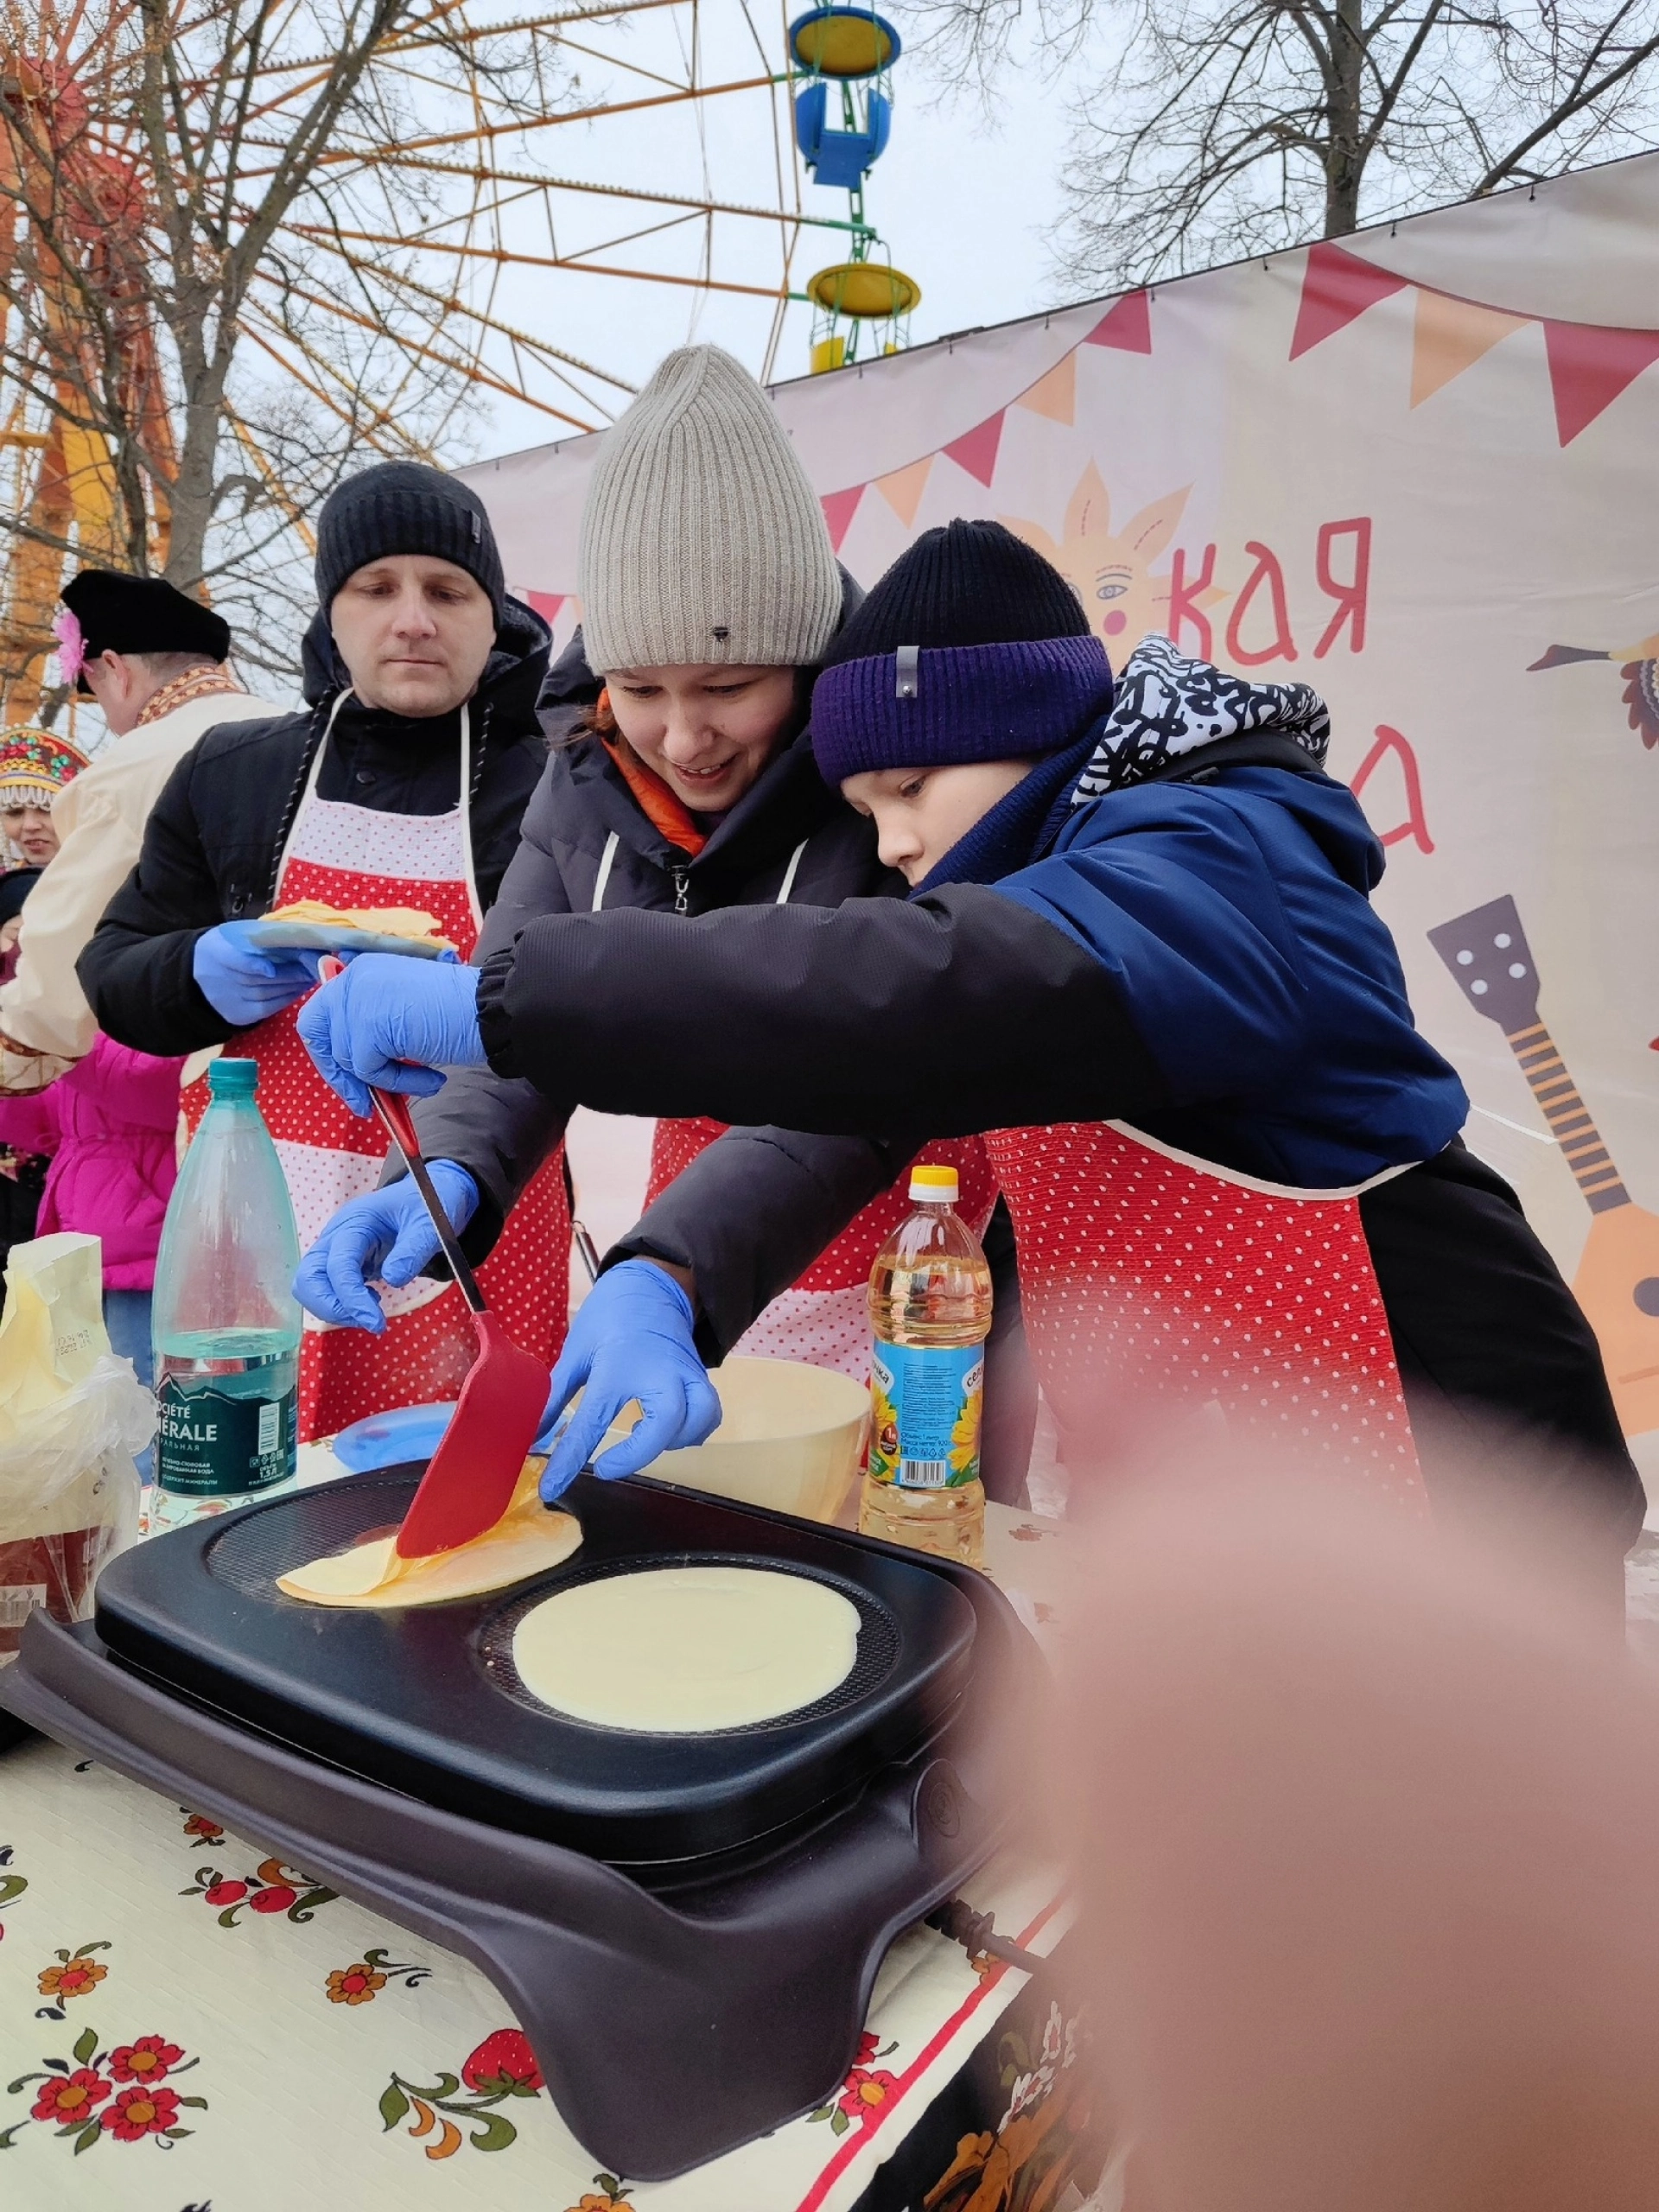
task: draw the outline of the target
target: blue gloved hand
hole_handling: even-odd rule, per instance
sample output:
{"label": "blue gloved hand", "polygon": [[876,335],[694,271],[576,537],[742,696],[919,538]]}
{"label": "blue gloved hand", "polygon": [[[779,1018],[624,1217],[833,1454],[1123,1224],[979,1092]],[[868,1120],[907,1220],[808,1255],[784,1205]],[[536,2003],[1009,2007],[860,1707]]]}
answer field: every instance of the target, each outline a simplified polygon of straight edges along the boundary
{"label": "blue gloved hand", "polygon": [[363,954],[316,994],[299,1016],[298,1031],[321,1074],[355,1113],[367,1119],[372,1112],[367,1085],[427,1096],[440,1090],[448,1067],[488,1065],[480,1033],[476,1006],[480,972],[468,965],[391,955]]}
{"label": "blue gloved hand", "polygon": [[[325,1322],[381,1333],[386,1326],[385,1315],[369,1281],[374,1277],[392,1287],[404,1287],[427,1266],[439,1249],[439,1239],[414,1181],[408,1177],[349,1200],[334,1212],[303,1258],[292,1286],[295,1295],[307,1310]],[[479,1191],[472,1174],[456,1163],[439,1159],[427,1164],[448,1218],[457,1231],[463,1230],[478,1206]]]}
{"label": "blue gloved hand", "polygon": [[552,1503],[589,1461],[596,1446],[630,1400],[639,1401],[643,1416],[630,1435],[593,1464],[594,1473],[608,1480],[637,1471],[664,1451],[702,1443],[721,1422],[721,1406],[693,1343],[693,1308],[689,1295],[671,1276],[647,1259],[630,1259],[603,1273],[577,1310],[553,1375],[543,1433],[580,1389],[583,1397],[555,1445],[539,1488],[543,1503]]}
{"label": "blue gloved hand", "polygon": [[312,989],[317,980],[320,952],[298,949],[267,952],[247,941],[252,921],[232,921],[207,931],[196,942],[193,953],[193,976],[204,995],[220,1017],[240,1027],[250,1027],[277,1013]]}

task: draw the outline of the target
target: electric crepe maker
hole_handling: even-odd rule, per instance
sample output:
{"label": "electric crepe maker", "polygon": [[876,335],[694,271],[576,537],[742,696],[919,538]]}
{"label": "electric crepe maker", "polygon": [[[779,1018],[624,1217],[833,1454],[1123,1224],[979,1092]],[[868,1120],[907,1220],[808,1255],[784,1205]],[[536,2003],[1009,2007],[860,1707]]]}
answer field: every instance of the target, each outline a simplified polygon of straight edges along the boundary
{"label": "electric crepe maker", "polygon": [[[396,1611],[331,1610],[291,1601],[274,1586],[277,1574],[400,1521],[423,1471],[416,1464],[291,1494],[163,1535],[111,1561],[99,1581],[93,1621],[68,1627],[33,1613],[0,1698],[22,1719],[146,1784],[206,1811],[407,1929],[467,1955],[488,1976],[529,2036],[553,2101],[575,2137],[606,2169],[658,2181],[703,2163],[823,2103],[852,2063],[877,1967],[894,1936],[940,1904],[1002,1841],[1020,1792],[1020,1733],[1045,1672],[1035,1646],[996,1587],[970,1569],[849,1533],[641,1478],[572,1486],[583,1545],[561,1567],[483,1598]],[[588,1726],[537,1702],[514,1672],[512,1633],[522,1615],[552,1592],[603,1575],[690,1564],[753,1567],[817,1579],[850,1599],[861,1618],[854,1672],[828,1697],[776,1720],[717,1732],[666,1736]]]}

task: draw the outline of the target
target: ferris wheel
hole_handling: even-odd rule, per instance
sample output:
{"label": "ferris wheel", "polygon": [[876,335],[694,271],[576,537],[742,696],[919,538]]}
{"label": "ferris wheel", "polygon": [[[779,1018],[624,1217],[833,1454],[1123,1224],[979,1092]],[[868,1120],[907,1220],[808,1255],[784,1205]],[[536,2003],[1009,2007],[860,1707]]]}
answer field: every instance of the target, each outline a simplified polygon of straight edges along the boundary
{"label": "ferris wheel", "polygon": [[[13,724],[51,710],[48,623],[66,566],[89,561],[161,570],[177,550],[193,466],[183,419],[178,181],[214,205],[229,247],[264,225],[258,257],[232,308],[233,360],[219,401],[219,475],[266,534],[269,561],[308,540],[307,517],[343,449],[449,459],[465,440],[520,445],[603,427],[624,409],[655,358],[688,338],[715,337],[768,378],[784,368],[785,333],[811,316],[810,365],[827,370],[900,343],[918,288],[891,267],[864,207],[864,181],[888,141],[898,34],[870,8],[834,0],[795,16],[762,14],[766,0],[619,0],[522,15],[499,0],[167,0],[166,100],[143,105],[156,82],[156,9],[142,0],[32,0],[0,24],[0,470],[8,470],[0,717]],[[386,22],[359,81],[271,216],[268,197],[314,118],[343,41],[374,5]],[[206,557],[184,581],[220,590]]]}

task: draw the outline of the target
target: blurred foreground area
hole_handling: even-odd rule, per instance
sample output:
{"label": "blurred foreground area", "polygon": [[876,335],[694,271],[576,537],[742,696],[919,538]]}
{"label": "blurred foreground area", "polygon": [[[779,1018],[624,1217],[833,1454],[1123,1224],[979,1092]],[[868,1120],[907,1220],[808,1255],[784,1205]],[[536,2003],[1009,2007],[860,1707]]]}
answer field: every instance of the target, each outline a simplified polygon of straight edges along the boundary
{"label": "blurred foreground area", "polygon": [[1084,1916],[1077,1945],[1095,2024],[1091,2054],[1129,2155],[1127,2204],[1140,2212],[1425,2212],[1589,2205],[1605,2212],[1659,2202],[1659,1673],[1639,1645],[1628,1654],[1594,1580],[1580,1572],[1578,1532],[1552,1508],[1505,1512],[1501,1497],[1432,1525],[1336,1485],[1266,1466],[1173,1472],[1166,1460],[1155,1481],[1123,1490],[1096,1516],[1083,1568],[1089,1598],[1048,1747],[1058,1836],[1071,1843]]}

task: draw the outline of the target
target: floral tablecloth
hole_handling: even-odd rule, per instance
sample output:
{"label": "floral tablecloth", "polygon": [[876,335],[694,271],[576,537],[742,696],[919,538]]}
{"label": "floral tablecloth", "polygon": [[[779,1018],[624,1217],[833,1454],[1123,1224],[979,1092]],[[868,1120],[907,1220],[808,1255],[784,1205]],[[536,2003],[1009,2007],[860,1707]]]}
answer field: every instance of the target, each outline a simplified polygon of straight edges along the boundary
{"label": "floral tablecloth", "polygon": [[[1057,2212],[1095,2202],[1103,2147],[1091,2131],[1078,2019],[1064,1983],[997,1967],[924,1928],[901,1937],[882,1965],[856,2064],[823,2108],[706,2167],[664,2184],[601,2172],[559,2121],[526,2042],[491,1986],[467,1961],[418,1941],[213,1821],[53,1745],[34,1739],[0,1757],[0,2204],[20,2212],[289,2212],[307,2203],[486,2212]],[[1027,1620],[1046,1637],[1061,1610],[1052,1565],[1065,1538],[1055,1526],[994,1510],[988,1563]],[[1000,1860],[966,1889],[972,1904],[995,1912],[998,1931],[1044,1955],[1062,1937],[1065,1908],[1052,1869]]]}

